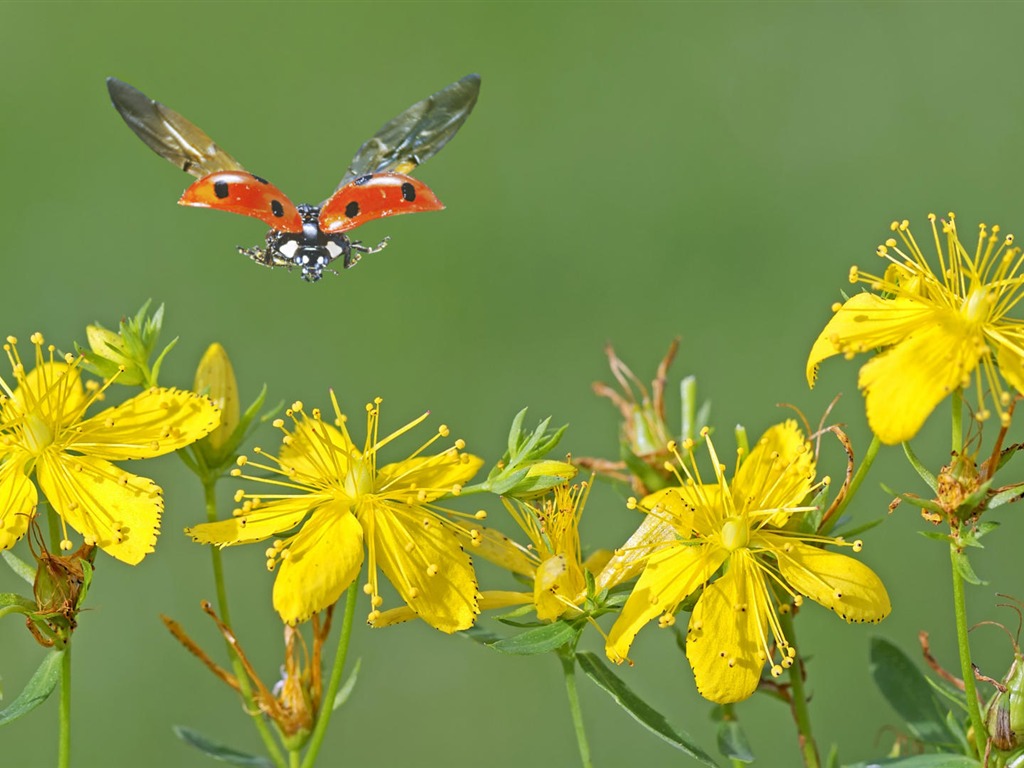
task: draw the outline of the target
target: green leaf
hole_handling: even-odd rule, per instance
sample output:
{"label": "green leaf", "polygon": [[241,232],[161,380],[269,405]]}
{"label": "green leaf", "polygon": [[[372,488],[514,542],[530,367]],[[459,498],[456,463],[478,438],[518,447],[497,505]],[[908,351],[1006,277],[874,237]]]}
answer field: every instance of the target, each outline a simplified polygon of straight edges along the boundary
{"label": "green leaf", "polygon": [[870,671],[875,683],[883,695],[904,721],[911,734],[922,741],[932,744],[943,745],[955,744],[957,740],[946,726],[943,709],[924,676],[909,658],[897,647],[885,639],[872,638],[870,649]]}
{"label": "green leaf", "polygon": [[957,570],[965,581],[971,584],[978,586],[988,585],[988,582],[979,578],[976,574],[971,565],[967,556],[964,552],[959,552],[954,555],[953,561]]}
{"label": "green leaf", "polygon": [[918,531],[918,533],[926,538],[946,543],[952,542],[952,537],[948,534],[940,533],[936,531]]}
{"label": "green leaf", "polygon": [[902,758],[887,759],[875,761],[863,762],[848,766],[846,768],[959,768],[980,768],[981,763],[975,759],[961,755],[945,754],[928,754]]}
{"label": "green leaf", "polygon": [[10,613],[29,614],[34,613],[37,608],[36,602],[15,593],[0,593],[0,618]]}
{"label": "green leaf", "polygon": [[64,651],[51,650],[45,657],[24,688],[8,707],[0,712],[0,725],[7,724],[26,714],[43,703],[55,688],[61,676],[61,667]]}
{"label": "green leaf", "polygon": [[490,645],[504,638],[499,635],[489,630],[483,628],[478,625],[474,625],[464,630],[458,631],[455,634],[483,645]]}
{"label": "green leaf", "polygon": [[720,753],[731,760],[747,763],[752,763],[755,759],[746,736],[739,723],[734,720],[720,722],[717,732],[717,746]]}
{"label": "green leaf", "polygon": [[517,635],[492,643],[490,647],[507,654],[520,655],[534,655],[553,651],[573,640],[579,635],[580,629],[564,621],[557,621],[550,624],[528,630]]}
{"label": "green leaf", "polygon": [[350,697],[356,685],[361,665],[361,658],[356,660],[353,669],[335,697],[332,709],[336,710],[344,704]]}
{"label": "green leaf", "polygon": [[35,576],[35,569],[8,550],[3,550],[0,554],[14,572],[29,584],[34,586]]}
{"label": "green leaf", "polygon": [[1014,502],[1020,500],[1024,491],[1024,483],[1020,483],[1009,487],[993,495],[986,505],[986,509],[995,509],[1005,504]]}
{"label": "green leaf", "polygon": [[233,749],[214,742],[193,729],[183,726],[173,726],[172,730],[179,739],[215,760],[238,766],[245,766],[249,768],[274,768],[274,764],[264,757],[250,755]]}
{"label": "green leaf", "polygon": [[694,743],[688,734],[677,731],[670,726],[663,716],[641,699],[594,654],[589,652],[576,653],[576,659],[582,669],[592,681],[608,694],[639,723],[656,735],[686,754],[705,765],[717,768],[715,761]]}
{"label": "green leaf", "polygon": [[938,494],[938,482],[936,478],[918,459],[907,441],[902,444],[906,456],[914,469],[936,494]]}

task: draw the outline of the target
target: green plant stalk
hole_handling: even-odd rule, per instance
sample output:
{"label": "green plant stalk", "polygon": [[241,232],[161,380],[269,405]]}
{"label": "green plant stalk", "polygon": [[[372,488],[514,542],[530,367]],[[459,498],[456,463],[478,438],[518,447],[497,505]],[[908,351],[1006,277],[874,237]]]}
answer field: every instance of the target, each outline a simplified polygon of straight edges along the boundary
{"label": "green plant stalk", "polygon": [[[820,760],[815,739],[813,735],[804,684],[805,669],[802,657],[798,652],[789,670],[790,688],[790,703],[798,733],[800,748],[804,763],[807,768],[820,768]],[[780,623],[784,634],[794,648],[795,646],[795,628],[791,611],[779,612]]]}
{"label": "green plant stalk", "polygon": [[951,440],[952,444],[951,449],[954,453],[958,453],[963,450],[962,415],[963,406],[962,389],[958,388],[952,393],[951,406]]}
{"label": "green plant stalk", "polygon": [[301,764],[302,768],[312,768],[324,738],[328,724],[334,709],[334,702],[340,687],[352,631],[358,588],[358,577],[349,586],[346,596],[345,610],[336,653],[328,687],[321,701],[319,716],[313,731],[305,757]]}
{"label": "green plant stalk", "polygon": [[300,768],[301,758],[301,750],[299,749],[289,750],[289,768]]}
{"label": "green plant stalk", "polygon": [[71,684],[71,645],[69,641],[64,647],[61,668],[61,679],[59,709],[59,732],[58,755],[58,768],[69,768],[70,764]]}
{"label": "green plant stalk", "polygon": [[[69,768],[70,764],[71,684],[71,654],[70,641],[64,646],[61,667],[61,674],[59,707],[58,768]],[[53,552],[60,552],[61,530],[61,520],[50,504],[44,503],[47,515],[47,525],[50,542],[50,547]]]}
{"label": "green plant stalk", "polygon": [[950,545],[953,586],[953,594],[958,648],[967,707],[974,735],[975,746],[979,757],[985,755],[986,736],[987,732],[980,711],[968,638],[968,629],[965,602],[964,582],[957,564],[957,558],[962,555],[955,542]]}
{"label": "green plant stalk", "polygon": [[576,666],[574,649],[568,652],[558,654],[562,665],[569,702],[569,706],[574,726],[578,747],[583,768],[592,768],[589,746],[585,731],[576,683]]}
{"label": "green plant stalk", "polygon": [[[285,768],[285,760],[270,728],[259,709],[255,704],[250,680],[240,660],[232,643],[225,639],[233,670],[248,710],[264,744],[268,754],[278,768]],[[219,616],[225,627],[232,628],[229,610],[220,549],[215,546],[210,546]],[[217,508],[215,488],[216,478],[203,478],[203,484],[208,522],[217,522]]]}

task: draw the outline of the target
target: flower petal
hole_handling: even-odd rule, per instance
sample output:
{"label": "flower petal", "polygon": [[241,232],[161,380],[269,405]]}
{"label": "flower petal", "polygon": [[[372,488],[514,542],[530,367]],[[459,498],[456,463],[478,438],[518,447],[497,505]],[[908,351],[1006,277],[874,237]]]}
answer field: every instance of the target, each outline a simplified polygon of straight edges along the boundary
{"label": "flower petal", "polygon": [[208,523],[201,523],[184,530],[198,543],[214,544],[221,547],[264,540],[268,537],[282,533],[298,525],[307,514],[324,502],[324,498],[312,494],[264,503],[252,511],[224,520]]}
{"label": "flower petal", "polygon": [[953,313],[931,312],[930,325],[921,328],[892,348],[874,357],[861,368],[858,385],[864,392],[869,425],[884,444],[895,444],[911,439],[918,431],[935,406],[955,389],[965,384],[986,348],[979,334],[968,331]]}
{"label": "flower petal", "polygon": [[479,610],[478,604],[479,596],[475,573],[469,556],[462,550],[457,534],[432,513],[415,507],[390,503],[377,503],[365,506],[357,513],[370,541],[371,568],[380,567],[409,607],[435,628],[448,633],[465,629],[472,625]]}
{"label": "flower petal", "polygon": [[348,475],[350,463],[360,458],[360,453],[344,433],[332,425],[308,417],[298,422],[289,440],[283,442],[279,456],[283,468],[294,470],[294,477],[300,481],[304,478],[312,478],[315,486],[323,486],[323,478],[344,478]]}
{"label": "flower petal", "polygon": [[398,492],[407,490],[411,495],[410,501],[430,502],[451,491],[454,486],[464,484],[474,476],[483,464],[483,458],[451,449],[433,456],[412,458],[387,465],[379,469],[375,483],[378,492],[387,494],[392,497]]}
{"label": "flower petal", "polygon": [[466,531],[476,531],[477,536],[472,545],[472,553],[513,573],[519,574],[532,580],[536,571],[537,555],[495,529],[485,527],[474,523],[464,524]]}
{"label": "flower petal", "polygon": [[34,515],[37,502],[37,492],[35,486],[25,474],[23,463],[16,461],[9,461],[0,467],[0,550],[9,549],[24,535]]}
{"label": "flower petal", "polygon": [[637,633],[648,621],[667,611],[674,611],[678,604],[711,577],[728,555],[723,548],[706,544],[696,545],[679,541],[668,544],[665,548],[651,556],[644,570],[607,637],[605,650],[608,658],[619,664],[628,658],[628,651]]}
{"label": "flower petal", "polygon": [[687,631],[686,654],[694,673],[697,689],[704,698],[719,703],[736,702],[748,698],[756,689],[766,660],[759,641],[767,631],[767,612],[773,609],[764,602],[764,588],[758,588],[759,571],[742,557],[733,557],[728,571],[704,590],[695,607]]}
{"label": "flower petal", "polygon": [[[795,420],[789,420],[768,429],[753,448],[736,472],[730,488],[737,513],[745,509],[752,511],[792,508],[797,505],[806,497],[814,482],[815,466],[813,451]],[[772,518],[773,525],[784,525],[790,515],[784,512]]]}
{"label": "flower petal", "polygon": [[872,293],[864,292],[855,295],[846,301],[829,321],[812,347],[806,366],[807,383],[813,388],[820,362],[836,354],[842,353],[850,355],[896,344],[912,333],[927,326],[933,320],[934,308],[920,301],[908,297],[884,298]]}
{"label": "flower petal", "polygon": [[613,553],[611,557],[595,577],[595,586],[599,592],[630,580],[641,572],[651,553],[667,542],[676,540],[676,529],[661,516],[647,513],[635,531],[624,544]]}
{"label": "flower petal", "polygon": [[775,535],[765,535],[766,539],[779,540],[771,546],[776,553],[781,575],[794,589],[833,611],[848,622],[879,622],[892,611],[889,596],[880,578],[867,566],[855,558],[808,545]]}
{"label": "flower petal", "polygon": [[285,623],[294,624],[306,620],[314,613],[324,610],[335,603],[359,575],[363,559],[363,529],[344,502],[336,501],[319,507],[290,542],[286,554],[282,559],[273,589],[273,605]]}
{"label": "flower petal", "polygon": [[45,452],[37,458],[36,475],[41,490],[56,511],[66,523],[83,535],[86,543],[95,544],[113,557],[132,565],[139,563],[155,547],[163,504],[160,487],[148,478],[133,475],[104,460],[90,456],[74,456]]}
{"label": "flower petal", "polygon": [[210,433],[219,424],[219,410],[205,397],[192,392],[163,388],[151,388],[121,404],[98,413],[80,424],[70,448],[89,455],[110,460],[137,459],[164,455],[186,446]]}
{"label": "flower petal", "polygon": [[[999,369],[1006,381],[1019,393],[1024,394],[1024,355],[1020,353],[1021,344],[1019,339],[1014,339],[1016,343],[1012,344],[1004,342],[997,344],[997,361]],[[1012,338],[1012,334],[1005,334],[1006,339]]]}

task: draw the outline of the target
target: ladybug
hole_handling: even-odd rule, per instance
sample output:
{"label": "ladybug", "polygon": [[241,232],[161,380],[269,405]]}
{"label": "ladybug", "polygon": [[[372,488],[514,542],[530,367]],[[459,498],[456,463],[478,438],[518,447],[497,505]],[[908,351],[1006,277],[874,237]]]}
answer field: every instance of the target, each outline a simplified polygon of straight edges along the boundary
{"label": "ladybug", "polygon": [[388,237],[373,248],[348,238],[347,232],[371,220],[399,214],[444,209],[443,205],[427,185],[407,174],[439,151],[459,130],[476,104],[481,81],[479,75],[469,74],[409,108],[388,122],[359,148],[334,193],[319,205],[295,205],[274,184],[245,170],[235,159],[219,148],[207,134],[179,114],[118,79],[107,78],[107,87],[114,106],[136,135],[155,152],[199,180],[185,190],[178,204],[223,210],[256,218],[271,226],[264,247],[238,248],[239,252],[265,267],[299,267],[302,278],[309,282],[320,281],[325,270],[338,274],[330,265],[340,257],[344,269],[354,266],[364,254],[377,253],[387,245]]}

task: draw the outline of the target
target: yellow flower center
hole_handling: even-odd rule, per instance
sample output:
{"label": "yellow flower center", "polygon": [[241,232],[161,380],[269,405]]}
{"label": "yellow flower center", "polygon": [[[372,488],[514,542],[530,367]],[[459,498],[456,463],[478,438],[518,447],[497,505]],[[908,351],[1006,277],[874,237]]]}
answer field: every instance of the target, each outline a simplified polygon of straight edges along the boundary
{"label": "yellow flower center", "polygon": [[373,475],[368,465],[363,461],[353,459],[350,465],[349,470],[344,479],[344,489],[346,494],[353,499],[359,498],[365,495],[370,494],[374,491]]}
{"label": "yellow flower center", "polygon": [[53,443],[54,434],[47,423],[35,413],[30,413],[25,416],[23,434],[25,449],[36,456]]}
{"label": "yellow flower center", "polygon": [[747,546],[749,542],[749,524],[741,516],[733,516],[725,519],[722,525],[721,532],[721,536],[722,546],[731,552]]}
{"label": "yellow flower center", "polygon": [[984,323],[987,319],[996,297],[990,289],[984,287],[971,290],[965,299],[961,307],[961,314],[968,324],[976,326]]}

